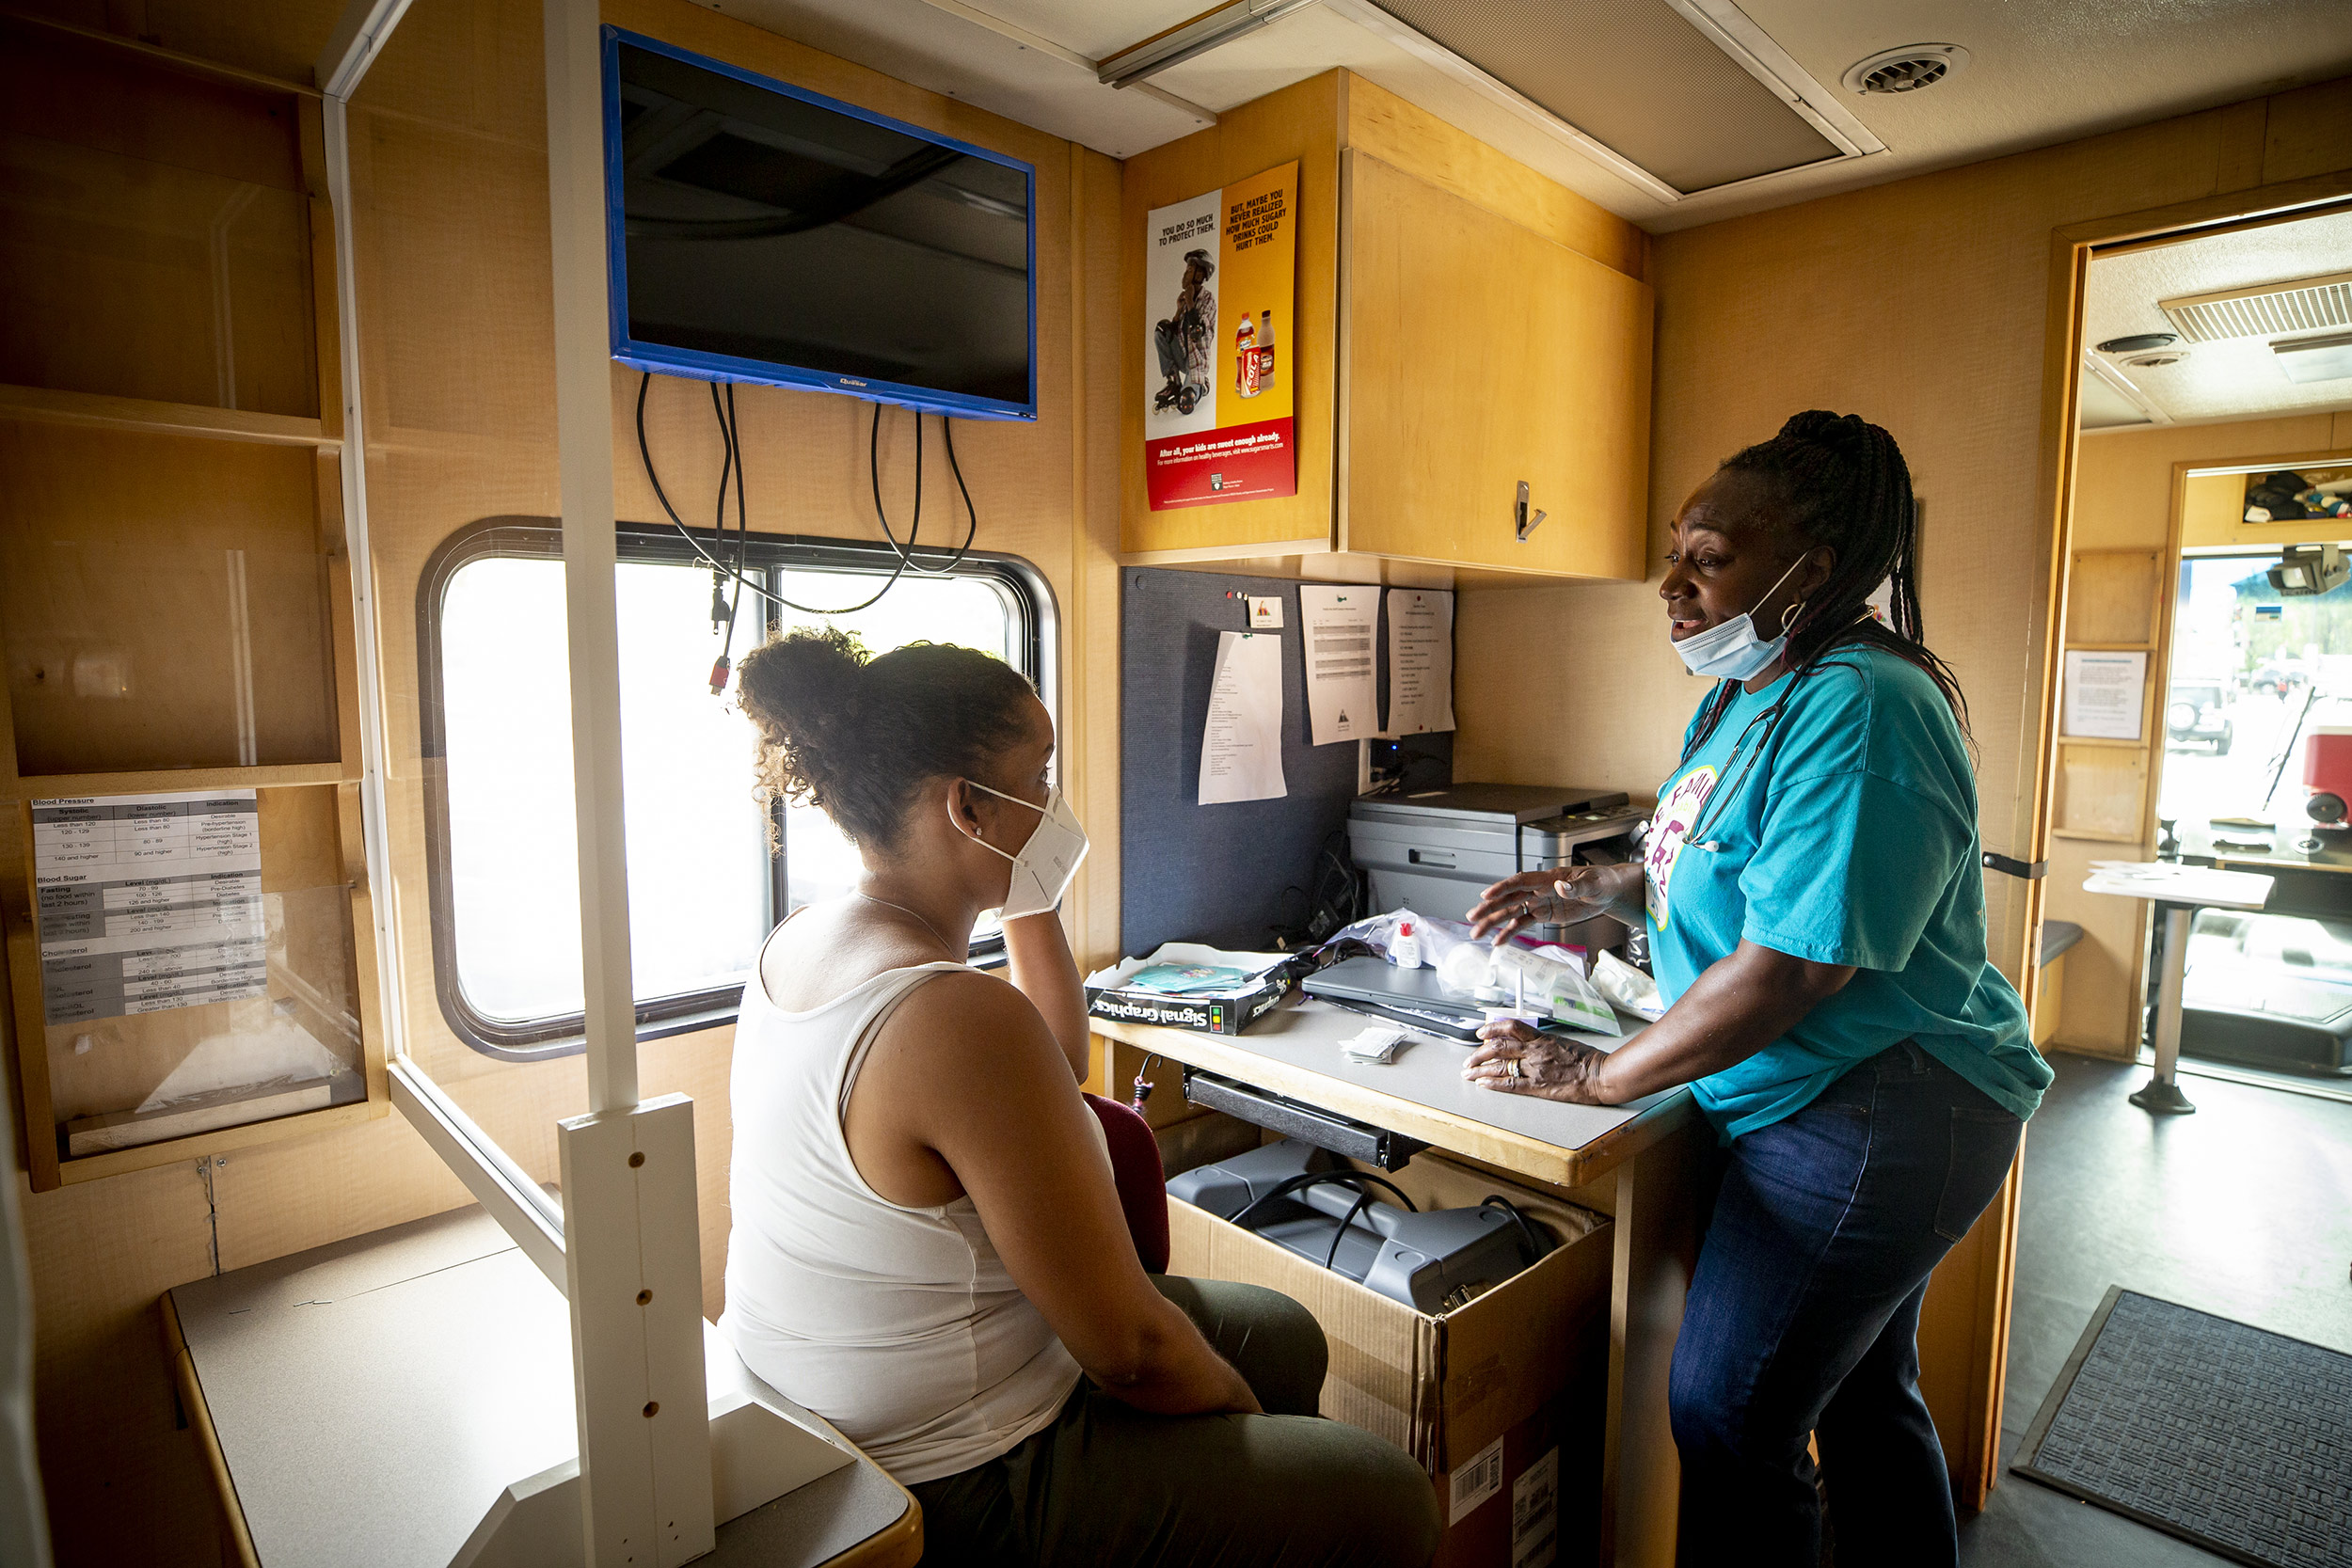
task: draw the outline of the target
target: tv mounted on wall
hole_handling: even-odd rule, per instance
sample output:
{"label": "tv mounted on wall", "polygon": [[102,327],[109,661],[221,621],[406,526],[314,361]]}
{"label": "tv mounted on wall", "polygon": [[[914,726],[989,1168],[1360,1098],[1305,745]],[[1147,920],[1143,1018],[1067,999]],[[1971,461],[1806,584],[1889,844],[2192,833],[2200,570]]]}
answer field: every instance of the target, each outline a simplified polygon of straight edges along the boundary
{"label": "tv mounted on wall", "polygon": [[826,390],[969,419],[1036,418],[1033,166],[612,27],[604,28],[604,93],[613,357],[633,368],[691,377]]}

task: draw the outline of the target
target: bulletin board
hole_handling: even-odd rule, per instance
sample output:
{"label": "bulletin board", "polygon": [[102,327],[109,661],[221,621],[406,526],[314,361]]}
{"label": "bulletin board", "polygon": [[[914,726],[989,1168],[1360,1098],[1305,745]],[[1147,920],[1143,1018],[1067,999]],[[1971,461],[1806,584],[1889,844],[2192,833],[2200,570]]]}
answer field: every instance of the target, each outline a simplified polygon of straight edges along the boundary
{"label": "bulletin board", "polygon": [[[1195,941],[1241,949],[1268,946],[1273,927],[1300,921],[1321,847],[1344,826],[1358,785],[1359,744],[1310,745],[1298,583],[1287,579],[1166,569],[1129,568],[1121,574],[1121,942],[1125,954],[1145,954],[1166,941]],[[1282,768],[1288,794],[1279,799],[1207,806],[1198,805],[1199,771],[1219,633],[1248,629],[1243,595],[1274,596],[1282,601]],[[1412,748],[1431,760],[1413,774],[1414,784],[1449,783],[1453,736],[1443,733],[1413,736]]]}

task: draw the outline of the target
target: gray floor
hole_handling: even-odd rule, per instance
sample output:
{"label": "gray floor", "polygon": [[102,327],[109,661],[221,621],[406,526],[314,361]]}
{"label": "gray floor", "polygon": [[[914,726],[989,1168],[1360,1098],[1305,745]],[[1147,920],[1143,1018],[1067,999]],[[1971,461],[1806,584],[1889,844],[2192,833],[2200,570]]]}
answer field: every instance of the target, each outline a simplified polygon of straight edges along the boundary
{"label": "gray floor", "polygon": [[[2109,1285],[2119,1285],[2352,1354],[2352,1104],[2211,1078],[2184,1078],[2197,1115],[2157,1119],[2126,1103],[2147,1069],[2062,1054],[2051,1057],[2058,1077],[2028,1132],[2004,1424],[2005,1466]],[[2004,1470],[1984,1513],[1963,1522],[1961,1561],[1971,1568],[2183,1568],[2229,1561]]]}

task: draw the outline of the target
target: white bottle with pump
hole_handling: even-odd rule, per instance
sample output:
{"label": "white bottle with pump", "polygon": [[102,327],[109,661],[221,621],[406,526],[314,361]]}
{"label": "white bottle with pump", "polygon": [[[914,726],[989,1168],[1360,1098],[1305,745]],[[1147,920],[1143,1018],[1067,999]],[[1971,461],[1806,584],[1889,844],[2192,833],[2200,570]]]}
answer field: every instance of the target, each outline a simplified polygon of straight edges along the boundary
{"label": "white bottle with pump", "polygon": [[1403,921],[1399,926],[1391,941],[1389,955],[1392,963],[1403,968],[1419,968],[1422,963],[1420,940],[1411,921]]}

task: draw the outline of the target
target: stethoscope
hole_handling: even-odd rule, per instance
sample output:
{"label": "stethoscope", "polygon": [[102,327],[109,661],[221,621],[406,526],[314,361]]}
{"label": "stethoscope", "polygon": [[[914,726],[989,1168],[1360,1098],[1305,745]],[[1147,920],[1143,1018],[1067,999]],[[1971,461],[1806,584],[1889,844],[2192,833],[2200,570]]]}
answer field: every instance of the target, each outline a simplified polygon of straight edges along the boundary
{"label": "stethoscope", "polygon": [[[1684,838],[1685,847],[1711,854],[1722,853],[1724,847],[1719,840],[1698,838],[1700,828],[1723,815],[1716,808],[1718,800],[1733,797],[1762,752],[1766,742],[1799,682],[1812,671],[1791,671],[1789,684],[1771,707],[1749,721],[1737,738],[1730,757],[1725,760],[1726,782],[1708,794]],[[1765,734],[1753,752],[1746,752],[1748,740],[1760,724]],[[1698,747],[1705,743],[1703,738],[1687,751],[1677,768],[1677,777]],[[1869,614],[1867,608],[1856,618],[1857,622]],[[1791,619],[1801,605],[1788,612]]]}
{"label": "stethoscope", "polygon": [[1709,791],[1684,839],[1685,847],[1711,854],[1721,853],[1724,847],[1719,840],[1698,838],[1700,828],[1722,815],[1715,809],[1718,800],[1733,795],[1744,781],[1764,748],[1760,740],[1754,752],[1746,752],[1747,742],[1759,724],[1765,727],[1765,740],[1769,740],[1771,730],[1785,705],[1787,692],[1770,708],[1751,720],[1739,736],[1726,764],[1727,780],[1720,788]]}

